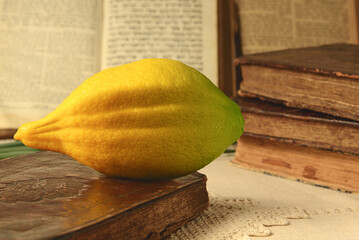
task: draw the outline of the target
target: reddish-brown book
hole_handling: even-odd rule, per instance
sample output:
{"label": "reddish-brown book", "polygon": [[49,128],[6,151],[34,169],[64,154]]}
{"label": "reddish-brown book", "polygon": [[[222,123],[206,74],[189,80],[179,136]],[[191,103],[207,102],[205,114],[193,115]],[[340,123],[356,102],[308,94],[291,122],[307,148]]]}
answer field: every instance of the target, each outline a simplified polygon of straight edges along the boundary
{"label": "reddish-brown book", "polygon": [[287,107],[283,105],[269,102],[254,98],[249,98],[237,97],[235,100],[241,108],[245,121],[245,134],[255,136],[261,136],[270,137],[277,141],[289,143],[295,143],[301,145],[312,147],[355,154],[359,154],[359,122],[312,111],[308,110]]}
{"label": "reddish-brown book", "polygon": [[162,239],[201,213],[208,206],[208,195],[206,189],[206,177],[198,173],[170,180],[160,181],[138,181],[107,177],[84,165],[62,154],[51,152],[41,152],[32,154],[0,160],[0,239],[106,239]]}
{"label": "reddish-brown book", "polygon": [[269,101],[280,102],[288,106],[293,107],[308,109],[358,121],[359,121],[359,45],[345,44],[333,44],[316,47],[300,48],[249,55],[236,59],[235,64],[240,66],[241,74],[242,75],[240,84],[239,95],[244,96],[261,97]]}
{"label": "reddish-brown book", "polygon": [[334,189],[338,189],[344,191],[359,192],[359,156],[340,153],[324,150],[275,141],[270,138],[247,136],[243,135],[237,142],[235,158],[232,162],[237,166],[291,179],[297,180]]}

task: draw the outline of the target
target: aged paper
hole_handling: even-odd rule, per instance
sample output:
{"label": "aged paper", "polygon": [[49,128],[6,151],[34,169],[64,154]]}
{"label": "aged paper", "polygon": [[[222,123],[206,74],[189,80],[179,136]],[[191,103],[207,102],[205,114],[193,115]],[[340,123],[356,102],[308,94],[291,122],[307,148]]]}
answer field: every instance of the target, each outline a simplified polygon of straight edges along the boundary
{"label": "aged paper", "polygon": [[0,0],[0,128],[16,128],[25,122],[37,120],[45,116],[56,108],[74,89],[86,79],[102,69],[119,65],[144,58],[170,58],[179,60],[201,71],[215,83],[217,83],[218,60],[217,53],[217,11],[216,0],[195,0],[191,1],[171,0],[164,1],[128,0],[64,0],[60,1],[52,0]]}
{"label": "aged paper", "polygon": [[97,40],[101,6],[98,0],[63,0],[59,1],[49,0],[0,0],[0,128],[16,128],[24,122],[40,119],[53,110],[82,82],[100,69],[98,52],[99,44]]}
{"label": "aged paper", "polygon": [[145,58],[166,58],[175,59],[185,63],[195,68],[206,75],[213,82],[217,84],[217,73],[218,69],[217,54],[217,25],[216,0],[194,0],[190,1],[174,0],[155,0],[151,1],[143,0],[132,1],[124,0],[105,0],[104,9],[104,24],[102,65],[102,69],[120,65]]}
{"label": "aged paper", "polygon": [[251,0],[236,0],[239,10],[240,32],[241,37],[242,53],[247,54],[291,48],[314,46],[333,43],[358,43],[358,37],[355,0],[333,0],[329,1],[315,0],[279,0],[273,1]]}

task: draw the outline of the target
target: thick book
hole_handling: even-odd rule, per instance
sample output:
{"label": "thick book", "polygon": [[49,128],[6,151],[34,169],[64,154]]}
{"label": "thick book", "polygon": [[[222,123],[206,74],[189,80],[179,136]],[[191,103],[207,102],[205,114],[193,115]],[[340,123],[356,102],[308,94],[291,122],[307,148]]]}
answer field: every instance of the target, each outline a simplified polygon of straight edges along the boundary
{"label": "thick book", "polygon": [[359,122],[312,111],[308,110],[287,107],[283,105],[269,102],[254,98],[248,98],[238,97],[234,99],[241,108],[243,116],[245,120],[245,134],[252,135],[270,137],[277,141],[297,144],[312,147],[355,154],[359,154]]}
{"label": "thick book", "polygon": [[246,96],[262,97],[266,100],[283,103],[288,106],[307,109],[357,121],[359,120],[359,45],[347,44],[332,44],[317,47],[313,47],[293,49],[257,54],[249,55],[236,59],[236,64],[240,66],[242,77],[239,91],[239,95]]}
{"label": "thick book", "polygon": [[182,177],[170,180],[158,181],[137,181],[125,179],[107,177],[84,165],[62,154],[51,152],[42,152],[0,160],[0,239],[96,239],[163,239],[192,219],[199,215],[208,205],[208,195],[206,189],[206,175],[195,173]]}
{"label": "thick book", "polygon": [[237,142],[235,157],[232,161],[235,165],[244,168],[267,173],[274,175],[305,182],[338,190],[353,192],[359,192],[359,156],[324,150],[275,141],[273,141],[269,138],[248,136],[244,135]]}

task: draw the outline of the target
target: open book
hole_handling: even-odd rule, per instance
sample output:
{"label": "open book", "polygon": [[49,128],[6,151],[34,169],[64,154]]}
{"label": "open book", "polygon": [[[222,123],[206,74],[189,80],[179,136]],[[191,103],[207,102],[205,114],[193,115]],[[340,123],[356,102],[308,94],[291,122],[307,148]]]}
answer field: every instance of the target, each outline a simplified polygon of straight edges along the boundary
{"label": "open book", "polygon": [[355,44],[359,43],[359,37],[358,33],[359,27],[358,22],[359,4],[359,0],[335,0],[331,1],[313,0],[309,1],[297,0],[280,0],[272,1],[250,0],[235,0],[238,6],[239,11],[241,48],[243,55],[281,50],[291,48],[295,48],[315,46],[337,43],[348,43]]}
{"label": "open book", "polygon": [[41,118],[56,108],[73,90],[87,78],[104,69],[146,58],[169,58],[181,61],[195,68],[204,74],[216,84],[218,80],[217,47],[217,0],[199,0],[189,1],[173,0],[169,1],[123,0],[66,0],[62,1],[50,0],[43,1],[11,0],[0,0],[0,60],[1,64],[0,79],[0,129],[16,128],[23,123]]}
{"label": "open book", "polygon": [[[144,58],[156,57],[176,59],[196,68],[210,79],[229,96],[236,96],[239,84],[233,59],[244,54],[341,42],[358,43],[358,0],[308,1],[297,0],[279,1],[239,0],[194,0],[190,1],[172,0],[161,1],[101,0],[44,0],[0,0],[0,129],[16,129],[20,124],[41,118],[56,108],[76,87],[93,74],[104,69]],[[0,138],[9,134],[2,135],[0,130]]]}

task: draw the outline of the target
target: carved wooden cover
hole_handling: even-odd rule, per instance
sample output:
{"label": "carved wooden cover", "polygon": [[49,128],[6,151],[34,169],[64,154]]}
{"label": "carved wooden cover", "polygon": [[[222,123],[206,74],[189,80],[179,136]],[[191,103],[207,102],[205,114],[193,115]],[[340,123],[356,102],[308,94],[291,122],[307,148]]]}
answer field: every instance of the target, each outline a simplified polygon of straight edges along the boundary
{"label": "carved wooden cover", "polygon": [[84,165],[62,154],[51,152],[41,152],[33,154],[0,160],[0,239],[47,239],[61,236],[67,233],[98,223],[114,216],[128,214],[131,209],[135,209],[155,201],[199,182],[205,183],[206,179],[204,175],[197,173],[172,180],[160,181],[137,181],[107,177]]}

